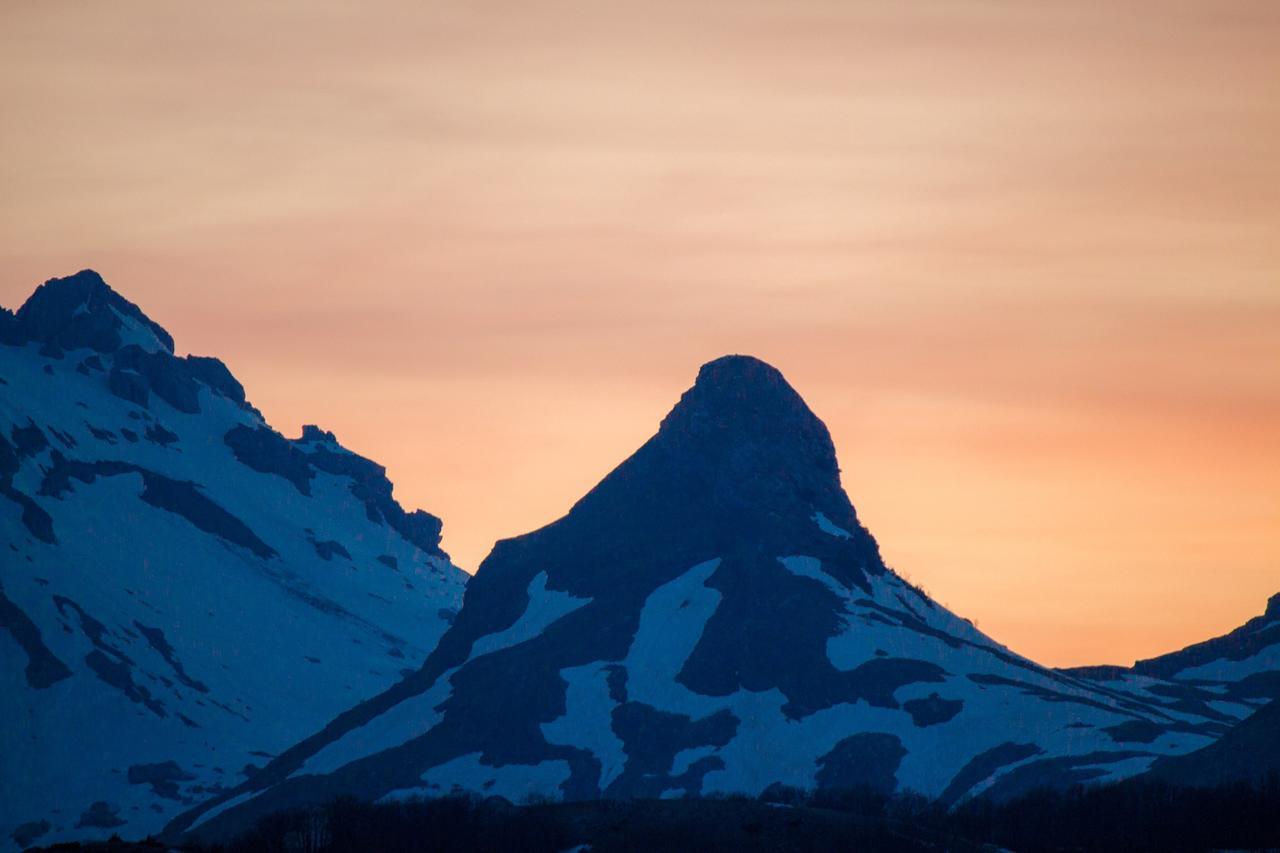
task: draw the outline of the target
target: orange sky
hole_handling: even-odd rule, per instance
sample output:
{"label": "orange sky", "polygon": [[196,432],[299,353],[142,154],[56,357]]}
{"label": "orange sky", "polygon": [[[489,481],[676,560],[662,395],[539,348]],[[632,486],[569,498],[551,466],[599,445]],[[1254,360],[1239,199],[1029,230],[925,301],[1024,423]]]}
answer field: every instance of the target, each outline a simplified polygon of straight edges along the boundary
{"label": "orange sky", "polygon": [[270,420],[289,435],[314,421],[389,468],[399,499],[445,518],[445,546],[472,571],[493,542],[551,521],[650,434],[704,361],[727,352],[749,352],[777,364],[832,429],[850,495],[894,566],[998,639],[1047,664],[1126,663],[1222,632],[1259,613],[1280,580],[1280,6],[1271,0],[827,2],[335,2],[103,3],[8,0],[0,11],[0,303],[14,308],[43,279],[91,266],[176,335],[179,350],[222,356]]}

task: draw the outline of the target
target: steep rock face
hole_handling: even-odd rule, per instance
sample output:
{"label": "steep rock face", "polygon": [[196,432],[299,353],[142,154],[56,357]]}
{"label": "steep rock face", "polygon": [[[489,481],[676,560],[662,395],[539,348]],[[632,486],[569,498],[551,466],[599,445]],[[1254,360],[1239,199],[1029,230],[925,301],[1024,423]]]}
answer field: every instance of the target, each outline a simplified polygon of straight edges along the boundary
{"label": "steep rock face", "polygon": [[395,502],[384,470],[313,427],[294,441],[275,433],[246,401],[242,386],[218,359],[174,356],[171,336],[89,271],[43,284],[17,313],[0,315],[0,665],[0,846],[102,836],[107,829],[135,837],[159,830],[176,812],[241,782],[267,760],[357,701],[379,693],[425,660],[460,603],[465,577],[439,548],[440,521],[424,513],[407,513]]}
{"label": "steep rock face", "polygon": [[181,816],[167,831],[225,838],[267,811],[347,794],[371,799],[446,792],[456,787],[518,800],[533,793],[566,798],[665,796],[722,791],[759,792],[772,785],[912,789],[951,802],[981,793],[1004,797],[1045,780],[1065,783],[1139,773],[1158,757],[1197,749],[1227,729],[1230,723],[1038,666],[994,642],[888,570],[842,489],[829,433],[776,369],[749,357],[731,356],[708,363],[653,437],[554,524],[496,545],[467,589],[463,609],[423,667],[387,692],[352,708],[240,786]]}

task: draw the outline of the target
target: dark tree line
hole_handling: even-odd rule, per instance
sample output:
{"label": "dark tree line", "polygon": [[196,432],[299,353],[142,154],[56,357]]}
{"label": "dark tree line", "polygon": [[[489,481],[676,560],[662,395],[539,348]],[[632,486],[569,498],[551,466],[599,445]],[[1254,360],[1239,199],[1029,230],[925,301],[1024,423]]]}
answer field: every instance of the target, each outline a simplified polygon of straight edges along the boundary
{"label": "dark tree line", "polygon": [[[497,797],[451,796],[376,804],[350,799],[270,815],[229,845],[186,849],[225,853],[300,853],[494,851],[562,851],[587,843],[594,852],[641,849],[687,849],[695,839],[699,853],[715,850],[976,850],[998,848],[1030,853],[1054,851],[1179,851],[1280,849],[1280,773],[1258,782],[1195,789],[1142,778],[1065,790],[1039,789],[1000,803],[980,797],[950,809],[915,794],[887,794],[869,789],[807,792],[775,785],[757,799],[736,795],[677,801],[598,801],[590,803],[533,803],[517,806]],[[102,845],[96,849],[148,849]]]}

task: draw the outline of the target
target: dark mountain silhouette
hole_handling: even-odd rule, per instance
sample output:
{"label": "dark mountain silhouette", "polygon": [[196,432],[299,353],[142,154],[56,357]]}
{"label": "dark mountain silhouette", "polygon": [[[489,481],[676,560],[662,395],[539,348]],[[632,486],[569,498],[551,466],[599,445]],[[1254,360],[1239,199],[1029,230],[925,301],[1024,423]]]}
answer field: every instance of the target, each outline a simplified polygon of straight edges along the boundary
{"label": "dark mountain silhouette", "polygon": [[1201,749],[1185,755],[1164,757],[1155,762],[1147,774],[1150,778],[1191,787],[1209,787],[1241,782],[1257,784],[1280,772],[1280,701],[1272,701],[1238,724],[1219,739]]}
{"label": "dark mountain silhouette", "polygon": [[950,804],[978,795],[1004,800],[1041,784],[1062,785],[1136,775],[1161,756],[1184,753],[1209,743],[1254,708],[1233,700],[1207,705],[1208,716],[1172,697],[1111,686],[1038,666],[1000,646],[888,569],[844,492],[829,432],[775,368],[747,356],[729,356],[709,363],[650,439],[557,521],[533,533],[499,542],[468,586],[461,613],[422,668],[379,696],[353,707],[241,785],[174,820],[167,832],[225,839],[270,812],[346,796],[383,801],[460,790],[521,800],[532,795],[568,799],[668,797],[727,792],[755,794],[777,786],[825,790],[917,791]]}

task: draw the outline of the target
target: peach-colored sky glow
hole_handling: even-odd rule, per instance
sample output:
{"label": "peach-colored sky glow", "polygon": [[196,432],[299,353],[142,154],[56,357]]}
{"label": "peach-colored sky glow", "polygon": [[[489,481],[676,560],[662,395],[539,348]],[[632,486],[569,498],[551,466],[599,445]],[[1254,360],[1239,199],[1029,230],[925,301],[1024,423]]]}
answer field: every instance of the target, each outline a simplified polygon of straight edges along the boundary
{"label": "peach-colored sky glow", "polygon": [[1004,643],[1047,664],[1126,663],[1226,631],[1258,613],[1280,586],[1280,4],[1269,0],[1063,0],[592,2],[77,2],[6,0],[0,11],[0,304],[15,308],[41,280],[91,266],[174,334],[180,351],[222,356],[269,419],[290,436],[312,421],[388,467],[399,500],[443,516],[446,548],[472,571],[494,541],[548,523],[651,434],[703,361],[728,352],[752,353],[778,365],[832,430],[850,494],[891,564]]}

